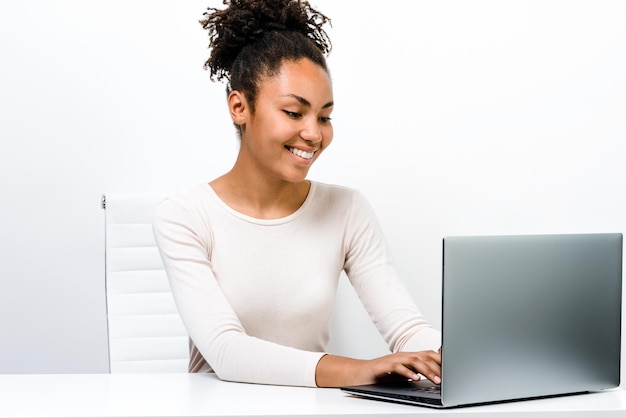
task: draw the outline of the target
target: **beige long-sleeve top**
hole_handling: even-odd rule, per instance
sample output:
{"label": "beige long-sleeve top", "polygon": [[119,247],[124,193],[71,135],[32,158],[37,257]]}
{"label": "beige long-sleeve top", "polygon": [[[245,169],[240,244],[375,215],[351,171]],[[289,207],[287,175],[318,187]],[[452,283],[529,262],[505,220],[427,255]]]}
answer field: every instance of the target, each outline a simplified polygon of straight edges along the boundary
{"label": "beige long-sleeve top", "polygon": [[224,203],[208,184],[199,185],[185,193],[166,199],[158,205],[153,224],[154,232],[178,309],[191,339],[190,371],[214,371],[220,379],[244,382],[315,387],[315,369],[329,339],[329,326],[340,273],[344,271],[376,326],[392,351],[416,351],[439,348],[441,334],[432,328],[424,318],[403,285],[394,266],[381,229],[368,202],[358,191],[344,187],[312,182],[308,197],[297,211],[285,218],[269,220],[255,219],[235,211]]}

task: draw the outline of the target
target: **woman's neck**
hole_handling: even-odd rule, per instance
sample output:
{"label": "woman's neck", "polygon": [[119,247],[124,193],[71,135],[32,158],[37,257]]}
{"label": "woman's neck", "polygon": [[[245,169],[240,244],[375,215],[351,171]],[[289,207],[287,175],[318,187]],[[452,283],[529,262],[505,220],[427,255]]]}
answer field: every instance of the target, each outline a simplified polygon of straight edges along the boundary
{"label": "woman's neck", "polygon": [[209,183],[217,195],[231,208],[245,215],[259,219],[277,219],[285,217],[297,211],[305,201],[310,188],[310,182],[306,180],[296,183],[281,181],[272,182],[262,179],[239,175],[232,170]]}

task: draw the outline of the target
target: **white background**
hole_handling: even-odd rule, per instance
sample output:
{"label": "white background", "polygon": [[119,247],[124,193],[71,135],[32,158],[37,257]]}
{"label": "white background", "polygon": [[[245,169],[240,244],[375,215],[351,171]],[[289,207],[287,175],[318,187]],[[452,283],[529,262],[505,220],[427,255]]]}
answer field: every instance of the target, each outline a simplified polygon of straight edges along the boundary
{"label": "white background", "polygon": [[[335,91],[335,140],[310,173],[312,179],[360,188],[368,196],[379,216],[402,275],[426,315],[439,327],[441,240],[444,235],[576,232],[622,232],[626,230],[626,171],[622,144],[626,133],[626,1],[433,1],[315,0],[311,3],[334,19],[330,35],[335,47],[329,59]],[[1,2],[0,16],[0,373],[104,372],[108,371],[104,286],[104,212],[99,206],[101,194],[117,192],[170,192],[213,179],[231,167],[239,145],[225,108],[224,85],[212,83],[202,65],[208,54],[206,34],[197,22],[208,4],[221,7],[221,2],[163,0],[55,1]],[[364,357],[385,350],[348,289],[343,284],[332,350]]]}

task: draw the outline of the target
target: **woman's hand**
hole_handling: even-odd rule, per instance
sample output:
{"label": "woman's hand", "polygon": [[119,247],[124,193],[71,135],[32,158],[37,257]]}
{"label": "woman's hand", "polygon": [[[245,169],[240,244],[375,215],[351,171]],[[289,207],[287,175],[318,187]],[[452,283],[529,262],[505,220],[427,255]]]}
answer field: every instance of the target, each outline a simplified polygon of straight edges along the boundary
{"label": "woman's hand", "polygon": [[419,352],[400,352],[374,359],[369,361],[375,380],[392,376],[414,380],[420,380],[420,374],[437,384],[441,384],[441,356],[439,352],[431,351],[423,351]]}
{"label": "woman's hand", "polygon": [[335,387],[368,384],[391,377],[396,377],[415,380],[420,379],[420,374],[437,384],[441,383],[441,356],[440,351],[423,351],[419,352],[400,352],[369,360],[360,360],[330,355],[326,355],[319,360],[316,371],[316,382],[319,387]]}

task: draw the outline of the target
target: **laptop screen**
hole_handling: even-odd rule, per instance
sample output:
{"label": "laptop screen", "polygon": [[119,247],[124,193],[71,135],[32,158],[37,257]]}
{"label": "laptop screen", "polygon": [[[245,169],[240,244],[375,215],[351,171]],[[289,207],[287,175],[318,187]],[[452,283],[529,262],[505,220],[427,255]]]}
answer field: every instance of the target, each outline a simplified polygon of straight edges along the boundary
{"label": "laptop screen", "polygon": [[452,237],[444,239],[442,336],[443,344],[442,361],[443,397],[444,405],[449,399],[455,403],[470,403],[598,390],[618,386],[620,373],[622,234],[570,234],[555,235]]}

